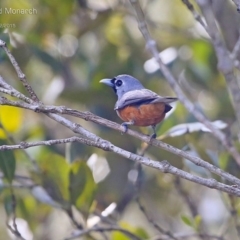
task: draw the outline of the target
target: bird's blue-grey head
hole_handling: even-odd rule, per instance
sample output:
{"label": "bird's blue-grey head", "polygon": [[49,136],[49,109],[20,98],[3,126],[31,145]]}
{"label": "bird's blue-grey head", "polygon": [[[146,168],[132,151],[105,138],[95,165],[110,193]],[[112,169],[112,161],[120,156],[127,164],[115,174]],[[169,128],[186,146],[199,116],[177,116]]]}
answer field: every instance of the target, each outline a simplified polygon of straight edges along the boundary
{"label": "bird's blue-grey head", "polygon": [[100,82],[105,84],[111,87],[117,95],[119,100],[126,92],[128,92],[134,90],[139,90],[144,88],[142,84],[135,78],[129,75],[123,74],[122,75],[118,75],[118,76],[111,79],[102,79]]}

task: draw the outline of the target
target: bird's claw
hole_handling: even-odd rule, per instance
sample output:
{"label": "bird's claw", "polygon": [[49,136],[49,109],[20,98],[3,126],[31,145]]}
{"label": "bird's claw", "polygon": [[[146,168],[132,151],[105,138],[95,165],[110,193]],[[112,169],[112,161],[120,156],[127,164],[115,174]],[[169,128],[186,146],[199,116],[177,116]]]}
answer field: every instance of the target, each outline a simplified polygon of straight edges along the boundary
{"label": "bird's claw", "polygon": [[156,133],[154,133],[150,135],[150,140],[155,139],[156,139],[157,136]]}
{"label": "bird's claw", "polygon": [[123,123],[122,122],[121,126],[123,129],[123,131],[121,133],[122,135],[127,132],[128,127],[127,124]]}

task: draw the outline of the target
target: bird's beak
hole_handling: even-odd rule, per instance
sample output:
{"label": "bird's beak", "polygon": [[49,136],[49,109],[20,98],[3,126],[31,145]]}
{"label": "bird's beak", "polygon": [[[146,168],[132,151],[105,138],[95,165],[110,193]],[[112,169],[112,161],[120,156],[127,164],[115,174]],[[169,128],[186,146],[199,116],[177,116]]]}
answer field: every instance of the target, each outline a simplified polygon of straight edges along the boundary
{"label": "bird's beak", "polygon": [[111,87],[114,87],[114,85],[111,80],[113,79],[103,79],[99,82],[102,83],[103,83]]}

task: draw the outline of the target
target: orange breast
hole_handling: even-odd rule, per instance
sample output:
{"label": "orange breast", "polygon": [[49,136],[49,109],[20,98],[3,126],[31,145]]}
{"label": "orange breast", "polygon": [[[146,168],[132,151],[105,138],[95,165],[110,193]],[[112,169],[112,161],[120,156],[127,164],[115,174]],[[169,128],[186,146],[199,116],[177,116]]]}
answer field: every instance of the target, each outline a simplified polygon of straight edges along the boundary
{"label": "orange breast", "polygon": [[163,103],[156,103],[154,104],[145,104],[141,105],[138,107],[131,105],[126,107],[122,109],[117,110],[117,112],[120,118],[124,121],[128,122],[130,121],[134,121],[134,125],[139,126],[146,126],[155,125],[162,121],[164,119],[165,115],[164,111],[165,109],[165,104]]}

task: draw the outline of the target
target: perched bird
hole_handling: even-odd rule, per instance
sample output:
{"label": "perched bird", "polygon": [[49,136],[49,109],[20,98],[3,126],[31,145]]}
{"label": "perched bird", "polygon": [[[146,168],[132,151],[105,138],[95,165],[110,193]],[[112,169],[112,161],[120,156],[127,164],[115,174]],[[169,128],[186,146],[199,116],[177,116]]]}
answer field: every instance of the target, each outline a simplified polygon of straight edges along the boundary
{"label": "perched bird", "polygon": [[111,79],[102,79],[100,82],[105,84],[113,88],[114,92],[117,94],[118,98],[114,108],[120,118],[124,121],[122,124],[125,133],[127,131],[128,125],[145,126],[151,126],[154,132],[151,136],[151,138],[156,138],[156,131],[155,126],[159,123],[164,119],[166,113],[170,111],[172,108],[169,104],[177,100],[177,98],[173,97],[162,97],[150,90],[145,88],[137,79],[129,75],[124,74],[118,76]]}

